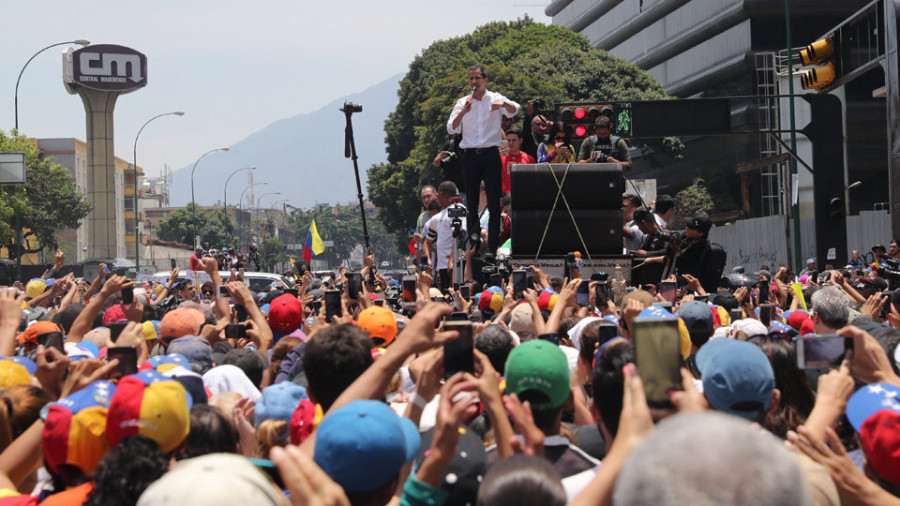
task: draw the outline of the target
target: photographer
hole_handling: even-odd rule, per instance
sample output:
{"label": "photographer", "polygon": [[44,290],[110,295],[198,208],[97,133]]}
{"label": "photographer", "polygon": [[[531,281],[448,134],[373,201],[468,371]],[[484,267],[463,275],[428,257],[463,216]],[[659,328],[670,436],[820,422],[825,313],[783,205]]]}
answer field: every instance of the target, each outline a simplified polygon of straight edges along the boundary
{"label": "photographer", "polygon": [[[460,192],[465,192],[464,182],[463,182],[461,158],[459,150],[459,143],[462,139],[462,135],[450,135],[436,156],[433,161],[433,166],[441,169],[443,179],[451,181],[455,183]],[[423,205],[427,209],[427,204],[424,200],[423,195]]]}
{"label": "photographer", "polygon": [[611,119],[605,116],[600,116],[594,121],[595,134],[585,139],[580,148],[578,159],[579,163],[619,163],[624,171],[631,169],[631,163],[629,149],[625,141],[620,137],[611,135],[612,125]]}
{"label": "photographer", "polygon": [[449,289],[452,280],[450,267],[452,263],[454,251],[454,228],[458,229],[459,236],[462,240],[459,246],[463,245],[466,234],[466,208],[460,203],[455,203],[451,200],[458,197],[458,189],[452,181],[444,181],[438,187],[437,199],[441,207],[441,211],[435,215],[427,222],[425,227],[428,231],[424,244],[424,248],[427,258],[428,266],[437,273],[436,279],[441,290]]}
{"label": "photographer", "polygon": [[656,221],[652,212],[646,209],[635,210],[633,217],[634,223],[644,235],[644,239],[639,249],[627,251],[639,259],[643,258],[643,263],[640,268],[634,271],[635,280],[641,284],[657,284],[662,277],[665,266],[664,262],[667,254],[672,253],[672,248],[677,248],[679,243],[679,237],[660,228]]}

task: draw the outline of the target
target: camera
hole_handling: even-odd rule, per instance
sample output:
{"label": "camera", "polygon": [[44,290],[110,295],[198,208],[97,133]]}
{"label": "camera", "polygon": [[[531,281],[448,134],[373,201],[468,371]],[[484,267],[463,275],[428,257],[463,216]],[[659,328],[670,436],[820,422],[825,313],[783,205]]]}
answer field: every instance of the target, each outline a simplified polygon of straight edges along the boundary
{"label": "camera", "polygon": [[539,98],[537,98],[532,100],[532,108],[536,110],[541,108],[545,105],[543,100]]}
{"label": "camera", "polygon": [[340,111],[348,114],[362,112],[362,105],[353,103],[348,101],[343,103],[344,104]]}
{"label": "camera", "polygon": [[594,157],[595,162],[598,163],[605,163],[607,162],[609,157],[605,153],[599,152],[597,152]]}
{"label": "camera", "polygon": [[888,281],[891,290],[900,287],[900,260],[892,259],[884,257],[880,260],[883,266],[878,269],[877,274],[878,276],[883,278]]}
{"label": "camera", "polygon": [[448,208],[448,216],[451,218],[463,218],[467,216],[467,209],[463,206],[455,203]]}
{"label": "camera", "polygon": [[440,163],[443,165],[444,164],[449,164],[454,162],[458,157],[457,153],[454,151],[449,151],[447,155],[442,159]]}

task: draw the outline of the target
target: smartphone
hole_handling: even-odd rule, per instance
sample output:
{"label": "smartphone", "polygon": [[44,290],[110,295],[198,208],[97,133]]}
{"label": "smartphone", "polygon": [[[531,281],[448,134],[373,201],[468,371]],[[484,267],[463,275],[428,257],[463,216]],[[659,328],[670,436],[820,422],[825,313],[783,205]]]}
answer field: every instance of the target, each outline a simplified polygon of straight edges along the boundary
{"label": "smartphone", "polygon": [[466,284],[459,286],[459,294],[463,299],[467,301],[470,300],[471,296],[471,286],[467,284]]}
{"label": "smartphone", "polygon": [[660,284],[660,289],[659,291],[664,300],[668,301],[670,303],[674,303],[676,298],[677,281],[662,281]]}
{"label": "smartphone", "polygon": [[290,294],[294,296],[294,297],[298,297],[299,293],[298,289],[294,288],[286,288],[283,290],[283,294]]}
{"label": "smartphone", "polygon": [[176,267],[176,261],[174,258],[170,258],[170,269],[174,270]]}
{"label": "smartphone", "polygon": [[362,292],[362,277],[360,272],[352,272],[348,274],[348,297],[353,300],[358,300],[361,292]]}
{"label": "smartphone", "polygon": [[677,275],[676,278],[676,285],[679,289],[687,284],[687,282],[686,278],[682,275]]}
{"label": "smartphone", "polygon": [[384,306],[385,302],[385,297],[384,292],[375,292],[375,294],[376,298],[372,300],[373,303],[378,306]]}
{"label": "smartphone", "polygon": [[128,324],[129,322],[126,320],[121,320],[123,321],[111,322],[107,326],[110,330],[110,338],[113,343],[117,342],[118,338],[119,338],[121,333]]}
{"label": "smartphone", "polygon": [[619,331],[618,326],[609,322],[605,323],[601,323],[597,328],[598,334],[598,344],[601,345],[619,336]]}
{"label": "smartphone", "polygon": [[416,277],[411,275],[405,275],[402,279],[403,309],[411,309],[415,308],[416,300]]}
{"label": "smartphone", "polygon": [[853,339],[833,334],[825,334],[818,336],[810,337],[798,336],[794,338],[795,353],[798,369],[825,369],[839,367],[847,351],[853,349]]}
{"label": "smartphone", "polygon": [[580,306],[587,306],[590,304],[589,299],[590,291],[589,282],[585,280],[578,286],[576,293],[576,304]]}
{"label": "smartphone", "polygon": [[222,285],[218,285],[217,288],[217,298],[222,299],[228,299],[230,296],[228,290],[224,284]]}
{"label": "smartphone", "polygon": [[556,333],[545,333],[539,335],[538,338],[539,339],[550,342],[559,347],[559,335]]}
{"label": "smartphone", "polygon": [[673,318],[636,317],[633,321],[633,328],[632,332],[635,349],[635,360],[643,382],[648,405],[656,408],[671,409],[673,406],[668,396],[669,391],[682,388],[680,368],[681,362],[678,320]]}
{"label": "smartphone", "polygon": [[134,347],[110,347],[107,352],[108,360],[118,359],[118,364],[111,374],[111,378],[119,378],[138,373],[137,356],[137,349]]}
{"label": "smartphone", "polygon": [[732,323],[737,320],[743,319],[743,310],[739,309],[731,309],[729,312],[730,319]]}
{"label": "smartphone", "polygon": [[772,319],[773,307],[771,304],[762,304],[759,306],[760,310],[759,317],[761,322],[768,327]]}
{"label": "smartphone", "polygon": [[228,324],[225,328],[225,337],[231,339],[238,339],[246,337],[247,324]]}
{"label": "smartphone", "polygon": [[694,296],[694,300],[700,301],[703,302],[708,302],[709,298],[709,297],[708,293],[707,295],[696,295]]}
{"label": "smartphone", "polygon": [[442,296],[437,296],[432,298],[434,302],[441,303],[446,303],[446,297]]}
{"label": "smartphone", "polygon": [[605,281],[601,281],[597,283],[595,290],[596,305],[599,307],[606,307],[608,303],[608,286]]}
{"label": "smartphone", "polygon": [[527,273],[523,270],[514,270],[512,274],[513,284],[513,295],[515,300],[520,300],[523,298],[523,294],[526,289],[527,285],[526,278],[527,280]]}
{"label": "smartphone", "polygon": [[498,274],[492,274],[490,277],[490,285],[488,286],[492,286],[501,287],[503,283],[503,277],[501,274],[497,273]]}
{"label": "smartphone", "polygon": [[342,316],[341,295],[341,291],[337,290],[326,290],[324,296],[325,310],[326,320],[330,322],[333,317],[338,317]]}
{"label": "smartphone", "polygon": [[134,300],[134,292],[133,287],[126,287],[121,290],[122,303],[129,305],[133,304]]}
{"label": "smartphone", "polygon": [[233,307],[236,318],[238,322],[243,322],[249,319],[249,314],[244,306],[236,304]]}
{"label": "smartphone", "polygon": [[56,349],[65,355],[64,344],[63,345],[64,338],[62,332],[56,331],[42,333],[37,335],[37,343],[47,348],[51,347]]}
{"label": "smartphone", "polygon": [[449,316],[448,320],[451,321],[468,321],[468,315],[466,312],[460,311],[453,311]]}
{"label": "smartphone", "polygon": [[759,282],[758,303],[761,304],[766,304],[768,301],[770,290],[770,283],[767,279]]}
{"label": "smartphone", "polygon": [[893,291],[886,291],[882,295],[883,299],[887,299],[882,307],[879,315],[882,320],[886,320],[890,314],[892,302],[891,302]]}
{"label": "smartphone", "polygon": [[813,271],[809,274],[808,281],[814,283],[818,281],[818,277],[819,273],[818,271]]}
{"label": "smartphone", "polygon": [[468,321],[446,321],[443,326],[444,330],[456,330],[460,336],[444,344],[444,377],[447,378],[458,372],[465,372],[474,373],[474,345],[472,324]]}

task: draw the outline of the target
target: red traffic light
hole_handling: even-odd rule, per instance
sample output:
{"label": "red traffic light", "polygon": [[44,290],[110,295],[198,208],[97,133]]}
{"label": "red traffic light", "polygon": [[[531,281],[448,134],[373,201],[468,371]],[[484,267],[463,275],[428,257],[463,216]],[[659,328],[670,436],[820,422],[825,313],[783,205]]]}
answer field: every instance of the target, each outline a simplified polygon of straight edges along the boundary
{"label": "red traffic light", "polygon": [[584,118],[586,115],[585,109],[583,108],[577,108],[575,111],[575,118],[580,120]]}
{"label": "red traffic light", "polygon": [[583,137],[587,132],[587,131],[586,127],[582,125],[578,125],[575,129],[575,135],[578,137]]}

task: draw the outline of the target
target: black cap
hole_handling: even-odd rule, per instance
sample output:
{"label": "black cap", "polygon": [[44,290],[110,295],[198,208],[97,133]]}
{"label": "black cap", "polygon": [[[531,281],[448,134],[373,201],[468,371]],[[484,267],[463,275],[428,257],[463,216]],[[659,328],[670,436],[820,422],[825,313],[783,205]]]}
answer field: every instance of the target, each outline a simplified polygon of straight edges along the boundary
{"label": "black cap", "polygon": [[692,229],[697,230],[703,233],[707,233],[710,229],[712,225],[710,218],[706,214],[702,214],[689,218],[686,222],[686,227]]}
{"label": "black cap", "polygon": [[877,249],[881,249],[883,251],[887,251],[886,247],[884,245],[880,244],[875,244],[877,245],[872,246],[871,250],[874,251]]}

